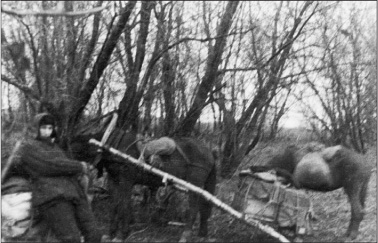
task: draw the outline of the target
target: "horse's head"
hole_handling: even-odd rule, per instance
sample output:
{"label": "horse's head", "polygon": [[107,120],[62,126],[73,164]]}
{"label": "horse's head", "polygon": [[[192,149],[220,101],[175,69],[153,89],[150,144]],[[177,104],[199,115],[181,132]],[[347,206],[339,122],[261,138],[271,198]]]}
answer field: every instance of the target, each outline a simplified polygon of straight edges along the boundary
{"label": "horse's head", "polygon": [[70,146],[72,154],[73,155],[75,159],[88,162],[93,162],[94,159],[99,152],[100,152],[98,147],[94,145],[89,143],[89,140],[93,138],[100,141],[101,139],[102,133],[98,133],[96,134],[92,134],[78,135],[72,138],[71,141]]}
{"label": "horse's head", "polygon": [[71,151],[75,159],[84,161],[89,162],[93,162],[96,156],[101,152],[98,147],[94,145],[89,143],[89,140],[93,138],[100,142],[107,127],[111,120],[111,116],[107,115],[99,118],[96,118],[88,122],[79,129],[71,139],[70,146]]}

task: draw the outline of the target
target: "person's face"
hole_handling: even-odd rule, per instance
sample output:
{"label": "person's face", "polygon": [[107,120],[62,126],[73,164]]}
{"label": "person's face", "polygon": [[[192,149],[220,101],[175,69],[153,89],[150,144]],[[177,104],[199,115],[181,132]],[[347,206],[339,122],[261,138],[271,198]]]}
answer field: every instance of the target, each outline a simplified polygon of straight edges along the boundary
{"label": "person's face", "polygon": [[54,128],[53,125],[41,125],[39,129],[41,139],[42,138],[50,138]]}

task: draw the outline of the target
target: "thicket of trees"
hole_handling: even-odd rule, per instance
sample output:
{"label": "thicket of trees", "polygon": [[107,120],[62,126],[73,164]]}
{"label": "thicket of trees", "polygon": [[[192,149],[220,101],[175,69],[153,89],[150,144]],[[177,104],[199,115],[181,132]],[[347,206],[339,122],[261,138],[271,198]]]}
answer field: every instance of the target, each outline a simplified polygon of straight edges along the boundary
{"label": "thicket of trees", "polygon": [[59,118],[61,143],[65,147],[85,118],[95,117],[115,109],[120,111],[119,127],[126,129],[132,126],[157,137],[165,135],[196,136],[204,133],[203,124],[211,122],[211,134],[221,151],[222,176],[229,175],[238,165],[243,157],[264,137],[274,138],[279,130],[280,120],[292,106],[300,107],[320,139],[329,144],[343,143],[363,153],[376,138],[376,26],[375,3],[355,3],[333,2],[266,2],[232,1],[227,2],[133,1],[38,1],[28,2],[2,2],[2,105],[3,125],[8,122],[26,122],[37,112],[48,110]]}

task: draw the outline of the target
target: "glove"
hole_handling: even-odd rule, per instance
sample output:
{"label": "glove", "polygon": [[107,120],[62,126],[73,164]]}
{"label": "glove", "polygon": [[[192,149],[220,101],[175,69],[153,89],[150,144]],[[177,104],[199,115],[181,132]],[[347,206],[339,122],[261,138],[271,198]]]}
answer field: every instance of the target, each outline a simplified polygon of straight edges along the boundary
{"label": "glove", "polygon": [[87,174],[83,174],[78,178],[79,182],[79,183],[82,188],[86,194],[88,193],[89,185],[89,176]]}
{"label": "glove", "polygon": [[82,166],[83,170],[83,174],[88,175],[89,173],[93,168],[93,166],[91,166],[91,165],[87,163],[82,161],[83,162],[80,162]]}

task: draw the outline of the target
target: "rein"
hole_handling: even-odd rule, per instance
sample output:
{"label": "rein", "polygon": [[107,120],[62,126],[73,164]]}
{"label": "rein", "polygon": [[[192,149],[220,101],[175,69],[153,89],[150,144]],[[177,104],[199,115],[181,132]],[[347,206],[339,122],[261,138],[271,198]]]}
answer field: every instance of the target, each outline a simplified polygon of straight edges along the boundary
{"label": "rein", "polygon": [[176,148],[177,150],[184,159],[186,161],[187,165],[192,165],[191,161],[189,159],[184,152],[177,142],[176,143]]}
{"label": "rein", "polygon": [[[118,115],[115,111],[115,113],[113,113],[112,119],[109,124],[105,131],[101,140],[101,143],[104,144],[109,140],[111,134],[114,132],[117,120],[118,120]],[[93,163],[94,167],[95,166],[98,164],[102,157],[102,150],[100,149],[98,154],[97,154],[95,159]]]}
{"label": "rein", "polygon": [[140,141],[144,141],[143,140],[142,138],[138,139],[137,139],[133,142],[125,149],[125,154],[128,150],[129,148],[130,150],[131,146],[132,146],[138,142]]}

